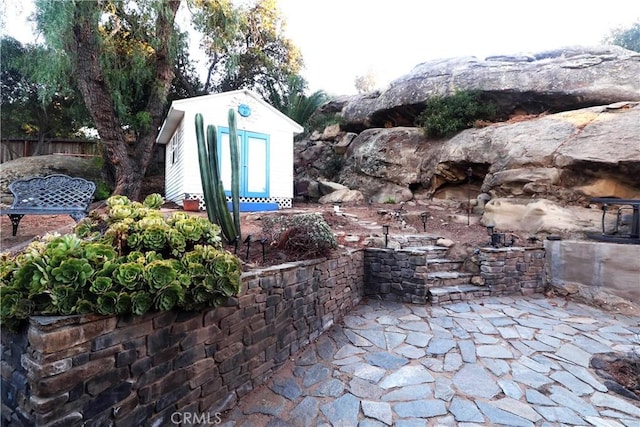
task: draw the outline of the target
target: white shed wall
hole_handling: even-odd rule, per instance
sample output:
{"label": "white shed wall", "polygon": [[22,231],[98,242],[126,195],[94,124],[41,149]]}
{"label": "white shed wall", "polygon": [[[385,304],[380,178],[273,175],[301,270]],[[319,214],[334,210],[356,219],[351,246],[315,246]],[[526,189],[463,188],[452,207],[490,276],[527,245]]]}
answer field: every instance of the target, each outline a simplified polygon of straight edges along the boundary
{"label": "white shed wall", "polygon": [[[184,132],[184,121],[182,121],[172,136],[171,141],[166,145],[165,168],[165,199],[176,202],[180,202],[183,198],[184,190],[183,191],[185,163],[189,162],[185,147],[186,138]],[[182,129],[182,138],[178,139],[177,145],[174,145],[174,138],[176,138],[176,134],[179,134]],[[176,162],[173,161],[175,155]]]}
{"label": "white shed wall", "polygon": [[293,146],[291,132],[276,131],[271,134],[270,149],[270,197],[293,198]]}
{"label": "white shed wall", "polygon": [[[170,155],[171,143],[167,144],[166,187],[166,199],[179,203],[186,194],[203,194],[200,175],[195,130],[195,116],[198,112],[203,115],[205,135],[207,126],[212,124],[218,127],[228,127],[228,112],[230,108],[235,109],[238,129],[269,135],[269,198],[293,198],[293,126],[277,113],[244,92],[233,93],[216,95],[215,98],[205,96],[179,101],[174,107],[184,111],[184,116],[180,125],[183,130],[182,158],[179,164],[172,165]],[[241,117],[237,112],[238,105],[244,103],[251,107],[251,116]]]}

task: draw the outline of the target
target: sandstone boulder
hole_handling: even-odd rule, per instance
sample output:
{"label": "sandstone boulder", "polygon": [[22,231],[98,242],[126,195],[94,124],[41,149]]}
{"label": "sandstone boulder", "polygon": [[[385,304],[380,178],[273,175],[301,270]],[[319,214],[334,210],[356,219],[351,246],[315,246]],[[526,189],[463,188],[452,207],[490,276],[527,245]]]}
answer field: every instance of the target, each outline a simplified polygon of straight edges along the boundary
{"label": "sandstone boulder", "polygon": [[323,195],[327,195],[334,192],[341,190],[347,190],[349,189],[345,186],[341,184],[335,182],[325,181],[318,181],[319,189],[320,193]]}
{"label": "sandstone boulder", "polygon": [[372,127],[413,126],[416,116],[422,111],[424,102],[434,95],[449,95],[458,90],[480,90],[486,99],[493,101],[498,107],[501,114],[507,116],[518,114],[537,114],[545,111],[556,112],[612,103],[620,101],[640,101],[640,54],[617,46],[596,46],[592,47],[569,47],[532,54],[493,56],[483,60],[473,57],[434,60],[417,65],[410,73],[395,80],[385,90],[351,98],[344,106],[342,112],[345,122],[343,128],[359,130]]}
{"label": "sandstone boulder", "polygon": [[365,198],[361,192],[357,190],[351,190],[347,188],[345,188],[338,190],[334,191],[319,198],[318,202],[322,204],[344,203],[345,204],[362,204],[365,202]]}
{"label": "sandstone boulder", "polygon": [[[476,199],[479,194],[486,193],[494,197],[534,197],[574,203],[586,203],[590,197],[611,196],[626,198],[640,198],[640,134],[637,127],[640,122],[640,103],[629,102],[546,115],[524,121],[500,123],[480,129],[467,129],[449,139],[432,140],[425,138],[419,128],[400,127],[385,129],[369,129],[361,133],[350,143],[338,181],[350,188],[360,190],[366,198],[383,203],[386,197],[392,197],[397,202],[420,198],[441,197],[459,200]],[[470,180],[468,175],[470,167],[472,175]]]}
{"label": "sandstone boulder", "polygon": [[527,199],[499,199],[490,200],[486,205],[482,220],[483,225],[493,224],[498,232],[506,232],[519,230],[533,234],[540,233],[557,233],[592,232],[600,230],[601,211],[595,208],[563,207],[549,200],[541,199],[532,201]]}

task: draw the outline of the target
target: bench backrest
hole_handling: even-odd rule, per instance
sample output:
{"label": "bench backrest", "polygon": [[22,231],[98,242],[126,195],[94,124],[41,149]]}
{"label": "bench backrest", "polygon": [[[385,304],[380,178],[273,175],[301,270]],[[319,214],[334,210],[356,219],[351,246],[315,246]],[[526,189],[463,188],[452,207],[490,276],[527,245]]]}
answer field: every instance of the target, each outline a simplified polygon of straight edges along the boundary
{"label": "bench backrest", "polygon": [[96,186],[93,182],[77,177],[70,177],[66,175],[58,174],[44,177],[36,177],[28,179],[14,181],[8,186],[14,197],[12,208],[36,208],[45,210],[48,208],[79,208],[87,210],[92,201]]}

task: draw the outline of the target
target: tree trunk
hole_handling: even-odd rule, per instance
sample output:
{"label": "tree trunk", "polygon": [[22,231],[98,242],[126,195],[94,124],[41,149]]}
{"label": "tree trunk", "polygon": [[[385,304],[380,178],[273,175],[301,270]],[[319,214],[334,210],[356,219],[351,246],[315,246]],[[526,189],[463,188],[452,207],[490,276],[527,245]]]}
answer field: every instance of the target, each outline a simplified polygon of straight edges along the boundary
{"label": "tree trunk", "polygon": [[156,21],[156,39],[165,41],[155,52],[155,90],[150,94],[146,108],[151,117],[151,123],[147,128],[140,131],[135,142],[131,145],[127,143],[121,120],[114,107],[114,101],[103,70],[101,66],[98,22],[100,3],[91,1],[79,2],[74,10],[73,38],[69,46],[74,62],[74,74],[86,105],[92,116],[105,150],[108,163],[112,166],[115,174],[115,186],[114,193],[124,195],[134,200],[139,199],[143,179],[151,158],[158,130],[164,118],[164,107],[169,87],[173,77],[173,60],[168,52],[174,20],[180,1],[175,0],[167,2],[165,11],[159,11]]}

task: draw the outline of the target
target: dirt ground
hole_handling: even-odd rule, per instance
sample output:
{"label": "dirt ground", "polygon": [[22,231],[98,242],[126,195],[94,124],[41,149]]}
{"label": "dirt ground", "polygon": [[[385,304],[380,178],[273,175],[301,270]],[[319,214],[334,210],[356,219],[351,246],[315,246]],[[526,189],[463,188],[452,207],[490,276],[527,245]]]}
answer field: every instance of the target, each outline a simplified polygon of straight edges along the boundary
{"label": "dirt ground", "polygon": [[[422,233],[451,239],[459,245],[485,245],[489,240],[485,228],[478,224],[478,216],[471,214],[470,219],[471,226],[467,226],[465,209],[460,203],[443,201],[430,201],[423,204],[411,203],[401,205],[384,204],[339,206],[337,213],[334,206],[311,203],[294,203],[292,208],[273,212],[241,213],[243,240],[238,246],[237,252],[233,246],[226,246],[232,251],[236,251],[241,259],[246,260],[247,237],[251,236],[249,263],[262,264],[262,245],[260,240],[268,236],[263,232],[261,219],[266,215],[287,215],[306,212],[320,212],[336,234],[340,247],[360,247],[367,246],[372,236],[383,237],[383,224],[388,224],[390,237],[396,234],[417,234]],[[67,215],[48,215],[26,216],[22,219],[16,236],[12,236],[10,219],[5,215],[0,218],[0,251],[13,253],[22,249],[32,240],[49,232],[58,232],[62,234],[72,232],[75,221]],[[282,254],[270,254],[267,264],[285,261]],[[168,214],[175,210],[180,210],[179,206],[168,204],[163,210]],[[420,215],[424,212],[428,212],[426,231]],[[267,240],[265,244],[265,255],[273,249]],[[206,211],[192,214],[206,217]]]}

